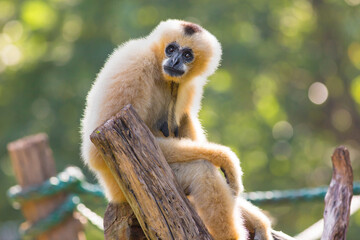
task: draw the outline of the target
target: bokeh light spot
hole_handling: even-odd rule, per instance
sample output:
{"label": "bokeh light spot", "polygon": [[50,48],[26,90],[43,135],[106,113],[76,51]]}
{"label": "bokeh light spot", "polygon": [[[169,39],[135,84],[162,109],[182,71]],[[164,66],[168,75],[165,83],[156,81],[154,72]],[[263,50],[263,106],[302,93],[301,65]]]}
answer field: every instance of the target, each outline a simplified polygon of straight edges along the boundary
{"label": "bokeh light spot", "polygon": [[63,37],[66,41],[71,42],[72,42],[78,39],[81,33],[82,27],[82,23],[83,23],[81,18],[77,16],[72,16],[67,18],[63,26]]}
{"label": "bokeh light spot", "polygon": [[327,100],[328,96],[328,90],[326,86],[322,83],[318,82],[315,82],[309,87],[308,96],[311,102],[312,102],[315,104],[319,105],[323,103]]}
{"label": "bokeh light spot", "polygon": [[42,29],[40,28],[47,29],[51,27],[52,27],[56,20],[56,14],[54,10],[44,1],[28,1],[23,4],[21,16],[25,23],[29,25],[32,29]]}
{"label": "bokeh light spot", "polygon": [[290,139],[293,135],[293,128],[291,124],[286,121],[281,121],[279,122],[278,122],[274,125],[272,130],[273,136],[276,139]]}
{"label": "bokeh light spot", "polygon": [[5,46],[10,43],[11,43],[11,39],[10,36],[6,35],[8,34],[2,33],[4,34],[0,34],[0,50]]}
{"label": "bokeh light spot", "polygon": [[345,0],[346,3],[351,6],[355,6],[360,4],[360,0]]}
{"label": "bokeh light spot", "polygon": [[282,141],[278,141],[274,144],[272,149],[274,157],[278,160],[286,160],[290,158],[292,152],[292,148],[290,144],[288,142],[281,140]]}
{"label": "bokeh light spot", "polygon": [[71,45],[65,44],[59,44],[59,45],[55,47],[52,51],[51,55],[51,59],[58,65],[62,65],[66,63],[70,60],[73,55],[73,50]]}
{"label": "bokeh light spot", "polygon": [[18,21],[14,20],[6,23],[3,29],[3,32],[7,34],[12,40],[13,41],[18,41],[21,37],[23,33],[23,27],[21,23]]}
{"label": "bokeh light spot", "polygon": [[333,126],[338,130],[342,132],[346,131],[347,130],[351,127],[352,123],[352,118],[349,112],[345,109],[338,109],[332,113],[331,120]]}
{"label": "bokeh light spot", "polygon": [[278,102],[274,95],[268,95],[266,96],[262,96],[256,103],[256,107],[258,112],[269,124],[273,124],[277,119],[279,116],[280,118],[280,107]]}
{"label": "bokeh light spot", "polygon": [[4,64],[8,66],[12,66],[18,64],[22,58],[22,54],[18,47],[14,45],[10,44],[4,47],[1,52],[1,59]]}

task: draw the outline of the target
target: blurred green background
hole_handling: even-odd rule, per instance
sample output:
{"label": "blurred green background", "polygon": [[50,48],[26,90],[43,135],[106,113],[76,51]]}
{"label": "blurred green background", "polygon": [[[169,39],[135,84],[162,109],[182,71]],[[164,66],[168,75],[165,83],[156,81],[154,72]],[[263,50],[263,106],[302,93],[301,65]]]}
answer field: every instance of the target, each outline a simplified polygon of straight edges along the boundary
{"label": "blurred green background", "polygon": [[[360,0],[242,0],[153,1],[137,0],[126,1],[64,0],[0,0],[0,239],[11,239],[4,236],[24,219],[20,212],[11,207],[5,196],[6,190],[16,183],[6,147],[6,143],[30,134],[45,132],[49,135],[58,171],[70,164],[81,166],[91,182],[95,180],[83,166],[79,156],[79,124],[82,114],[86,95],[99,70],[114,47],[129,39],[147,35],[162,19],[177,18],[197,22],[214,34],[223,46],[223,64],[206,87],[200,118],[210,141],[230,146],[239,155],[244,173],[244,183],[247,191],[312,187],[329,184],[332,172],[330,157],[335,146],[343,144],[350,149],[355,180],[360,178]],[[261,206],[273,216],[276,228],[294,236],[322,217],[323,207],[322,200],[317,202]],[[357,239],[360,234],[360,211],[351,218],[348,239]],[[88,239],[100,239],[103,234],[88,225],[87,230]],[[86,203],[102,215],[105,204],[94,204],[91,199],[85,199]]]}

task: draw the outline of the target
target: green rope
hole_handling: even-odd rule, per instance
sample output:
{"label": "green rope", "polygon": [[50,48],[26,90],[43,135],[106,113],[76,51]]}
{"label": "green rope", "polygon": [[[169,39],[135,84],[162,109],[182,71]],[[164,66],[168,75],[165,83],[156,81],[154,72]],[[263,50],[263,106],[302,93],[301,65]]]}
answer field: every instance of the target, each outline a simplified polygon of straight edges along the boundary
{"label": "green rope", "polygon": [[50,178],[39,186],[35,186],[23,189],[18,185],[12,187],[8,190],[7,194],[9,199],[14,203],[21,204],[24,202],[31,200],[37,200],[46,197],[54,195],[58,193],[63,192],[83,194],[89,194],[97,197],[104,198],[104,194],[100,186],[95,184],[91,184],[85,181],[84,176],[79,168],[75,167],[67,167],[64,171],[60,173],[56,176]]}
{"label": "green rope", "polygon": [[26,239],[33,239],[37,236],[46,231],[52,228],[62,222],[67,218],[72,215],[73,212],[76,207],[80,202],[79,198],[77,196],[73,195],[69,195],[66,199],[64,203],[45,218],[42,219],[33,224],[26,229],[20,232],[21,235]]}
{"label": "green rope", "polygon": [[[23,189],[19,186],[10,187],[7,194],[15,207],[28,201],[33,200],[37,200],[63,192],[71,193],[84,194],[98,197],[103,199],[104,195],[103,191],[99,185],[86,182],[84,176],[79,168],[75,167],[68,167],[62,172],[46,181],[40,185]],[[81,212],[96,226],[101,229],[102,219],[90,210],[80,203],[79,197],[70,194],[66,201],[57,209],[48,216],[35,223],[23,232],[24,237],[28,237],[33,238],[59,224],[77,208]],[[259,192],[254,192],[244,193],[243,197],[255,204],[270,203],[276,203],[288,201],[309,201],[317,199],[324,199],[324,198],[329,187],[318,187],[316,188],[307,188],[296,190],[279,190]],[[360,195],[360,182],[354,182],[353,190],[354,195]]]}
{"label": "green rope", "polygon": [[[286,202],[293,201],[302,201],[323,200],[327,192],[328,187],[322,187],[310,188],[306,188],[295,190],[285,190],[261,191],[245,193],[243,195],[244,198],[251,202],[255,204],[274,203]],[[360,182],[354,182],[353,187],[353,195],[360,195]]]}
{"label": "green rope", "polygon": [[[35,200],[62,192],[84,194],[104,198],[104,194],[103,191],[99,185],[86,182],[84,176],[79,168],[75,167],[67,167],[64,172],[59,173],[56,177],[52,177],[39,186],[28,188],[24,190],[19,186],[15,186],[9,189],[8,195],[11,200],[16,203],[22,203],[31,200]],[[306,188],[295,190],[284,190],[262,191],[244,193],[242,197],[256,204],[267,203],[276,203],[288,201],[309,201],[319,199],[324,199],[328,188],[324,186],[325,187],[310,188]],[[353,189],[354,195],[360,194],[360,182],[354,182]]]}
{"label": "green rope", "polygon": [[[67,167],[64,171],[42,183],[41,185],[31,187],[24,189],[17,185],[10,188],[7,193],[8,197],[15,208],[28,201],[37,200],[57,194],[61,192],[84,194],[95,196],[100,198],[104,198],[104,194],[100,186],[95,184],[91,184],[85,181],[85,178],[80,169],[76,167]],[[70,194],[67,198],[65,202],[61,204],[58,208],[51,213],[45,218],[38,221],[30,226],[25,230],[21,231],[22,236],[26,239],[32,239],[44,232],[61,223],[72,214],[75,209],[80,210],[85,208],[84,204],[80,204],[80,198],[73,194]],[[82,211],[86,218],[88,218],[90,222],[101,230],[103,230],[102,226],[102,219],[90,210],[86,208],[86,211]]]}

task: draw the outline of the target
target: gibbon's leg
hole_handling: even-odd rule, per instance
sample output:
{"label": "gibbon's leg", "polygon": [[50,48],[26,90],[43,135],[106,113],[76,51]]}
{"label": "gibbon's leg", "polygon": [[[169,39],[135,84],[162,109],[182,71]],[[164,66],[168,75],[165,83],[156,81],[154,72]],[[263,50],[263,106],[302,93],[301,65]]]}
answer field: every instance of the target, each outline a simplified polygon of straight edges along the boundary
{"label": "gibbon's leg", "polygon": [[190,195],[191,200],[195,207],[197,212],[205,224],[215,240],[223,240],[238,239],[243,240],[247,239],[247,233],[246,229],[243,225],[240,212],[236,210],[237,206],[237,197],[233,196],[232,192],[218,169],[211,163],[205,160],[197,160],[192,162],[182,163],[174,163],[170,165],[173,170],[178,181],[186,194]]}
{"label": "gibbon's leg", "polygon": [[107,166],[101,155],[98,152],[94,146],[91,146],[90,153],[90,158],[88,164],[90,165],[91,169],[95,169],[96,171],[96,175],[100,184],[101,185],[102,185],[105,191],[105,194],[108,200],[114,203],[119,203],[126,202],[125,196],[123,194],[118,184],[112,174],[110,170]]}
{"label": "gibbon's leg", "polygon": [[255,232],[255,236],[254,239],[257,240],[272,240],[273,238],[271,232],[271,225],[270,221],[267,216],[263,213],[262,214],[261,210],[249,202],[244,199],[240,198],[239,199],[237,203],[238,203],[239,212],[241,213],[245,221],[245,226],[251,231]]}
{"label": "gibbon's leg", "polygon": [[235,196],[238,196],[239,193],[243,191],[243,187],[241,178],[242,174],[239,161],[236,155],[228,148],[217,144],[206,142],[203,143],[190,140],[190,139],[162,138],[156,138],[159,145],[168,163],[189,162],[200,159],[204,159],[207,160],[213,164],[222,168],[223,170],[229,185]]}

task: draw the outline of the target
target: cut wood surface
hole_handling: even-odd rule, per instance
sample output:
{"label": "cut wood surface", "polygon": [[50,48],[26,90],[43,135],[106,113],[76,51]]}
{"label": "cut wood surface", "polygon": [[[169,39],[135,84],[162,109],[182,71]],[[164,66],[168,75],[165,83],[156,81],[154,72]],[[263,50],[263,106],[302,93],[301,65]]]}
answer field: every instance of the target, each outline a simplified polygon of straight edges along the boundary
{"label": "cut wood surface", "polygon": [[333,174],[329,189],[325,197],[324,224],[324,229],[321,240],[346,240],[346,232],[348,227],[351,201],[353,194],[353,173],[349,156],[349,152],[346,148],[341,146],[336,149],[332,156]]}
{"label": "cut wood surface", "polygon": [[[44,134],[40,134],[31,136],[9,143],[7,147],[10,155],[16,178],[20,186],[24,189],[42,184],[43,182],[51,177],[56,175],[55,164],[52,154],[52,152],[48,144],[48,137]],[[61,193],[54,196],[34,201],[25,202],[21,207],[23,214],[28,221],[20,226],[24,230],[30,225],[41,219],[46,217],[59,206],[64,202],[66,195]],[[59,225],[38,236],[37,239],[42,240],[83,239],[86,239],[82,231],[82,225],[75,215],[69,218]]]}
{"label": "cut wood surface", "polygon": [[[135,214],[144,233],[148,239],[174,239],[178,240],[185,239],[212,239],[200,218],[193,208],[180,187],[177,183],[174,174],[166,161],[153,135],[140,118],[132,107],[128,105],[120,111],[117,115],[106,122],[92,133],[91,140],[99,150]],[[118,236],[112,236],[106,239],[122,239]],[[107,223],[104,223],[106,229]]]}

